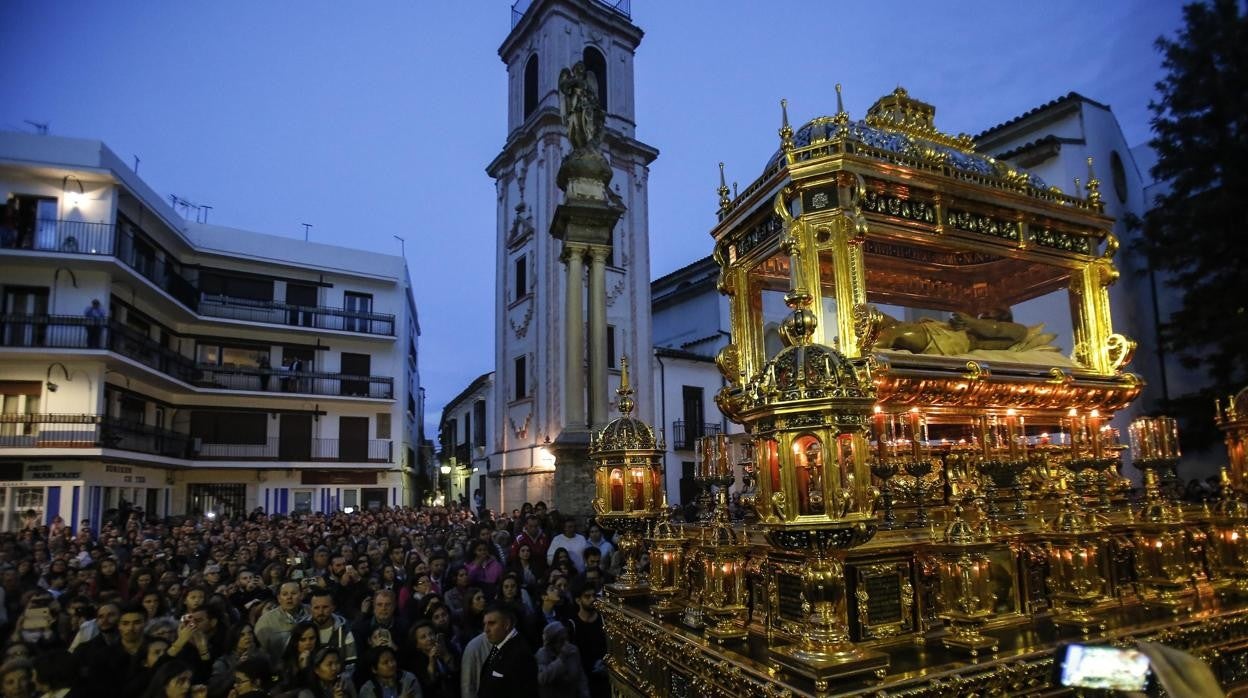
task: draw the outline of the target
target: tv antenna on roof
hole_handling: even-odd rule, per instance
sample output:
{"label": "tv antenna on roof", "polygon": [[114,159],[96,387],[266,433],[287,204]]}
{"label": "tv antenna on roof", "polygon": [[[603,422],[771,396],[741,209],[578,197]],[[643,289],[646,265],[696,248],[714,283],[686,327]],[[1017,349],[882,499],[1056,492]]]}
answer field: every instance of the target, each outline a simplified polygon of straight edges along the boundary
{"label": "tv antenna on roof", "polygon": [[305,242],[309,240],[309,231],[313,224],[305,223],[301,223],[304,229],[305,238]]}
{"label": "tv antenna on roof", "polygon": [[28,119],[23,122],[35,128],[37,135],[48,135],[49,127],[49,122],[38,122]]}

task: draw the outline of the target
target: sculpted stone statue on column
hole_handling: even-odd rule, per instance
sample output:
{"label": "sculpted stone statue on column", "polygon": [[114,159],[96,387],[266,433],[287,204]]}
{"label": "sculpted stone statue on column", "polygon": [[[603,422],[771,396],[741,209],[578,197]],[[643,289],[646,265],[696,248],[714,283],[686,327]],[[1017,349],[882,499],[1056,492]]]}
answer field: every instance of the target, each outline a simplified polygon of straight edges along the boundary
{"label": "sculpted stone statue on column", "polygon": [[562,117],[574,151],[589,149],[596,151],[601,145],[605,116],[598,93],[598,82],[595,76],[587,70],[582,62],[578,62],[570,68],[565,68],[561,71],[558,84],[561,95]]}

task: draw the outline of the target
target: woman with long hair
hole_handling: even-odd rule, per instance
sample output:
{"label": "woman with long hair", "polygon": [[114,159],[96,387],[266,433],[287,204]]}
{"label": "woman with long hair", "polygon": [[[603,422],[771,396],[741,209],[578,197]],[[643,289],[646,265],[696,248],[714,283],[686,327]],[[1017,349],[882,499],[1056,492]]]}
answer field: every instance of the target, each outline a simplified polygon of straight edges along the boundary
{"label": "woman with long hair", "polygon": [[455,698],[459,695],[458,662],[446,644],[444,636],[440,635],[432,623],[427,620],[421,620],[415,624],[409,636],[415,651],[408,653],[410,663],[406,666],[415,676],[420,686],[423,698]]}
{"label": "woman with long hair", "polygon": [[155,588],[146,590],[140,595],[132,597],[140,601],[149,622],[158,618],[164,617],[168,615],[168,608],[165,602],[165,598]]}
{"label": "woman with long hair", "polygon": [[469,571],[464,565],[458,565],[449,572],[449,578],[453,581],[450,589],[445,590],[442,596],[443,600],[454,616],[458,616],[462,614],[464,606],[467,600],[466,593],[471,584]]}
{"label": "woman with long hair", "polygon": [[477,540],[470,544],[473,558],[466,566],[469,573],[469,583],[482,590],[488,599],[495,595],[497,584],[504,572],[504,568],[495,556],[495,551],[492,544],[484,540]]}
{"label": "woman with long hair", "polygon": [[244,660],[255,657],[267,658],[259,647],[251,623],[241,622],[230,628],[225,647],[225,652],[215,661],[209,683],[209,693],[215,695],[214,688],[224,688],[226,694],[233,681],[235,668]]}
{"label": "woman with long hair", "polygon": [[155,672],[142,698],[186,698],[190,695],[192,672],[191,667],[183,661],[175,659],[162,664]]}
{"label": "woman with long hair", "polygon": [[127,577],[119,571],[117,560],[110,558],[102,559],[90,585],[89,594],[91,598],[99,598],[100,592],[105,591],[116,592],[123,603],[129,599]]}
{"label": "woman with long hair", "polygon": [[125,685],[122,695],[139,695],[149,686],[158,668],[171,658],[166,654],[171,643],[163,637],[147,636],[143,641],[138,652],[131,660],[130,670],[128,674],[129,678]]}
{"label": "woman with long hair", "polygon": [[512,571],[503,576],[500,582],[497,601],[511,605],[519,618],[526,618],[535,610],[528,590],[522,586],[519,576]]}
{"label": "woman with long hair", "polygon": [[276,668],[279,679],[279,686],[284,689],[291,689],[299,687],[301,677],[311,666],[313,656],[320,645],[318,629],[312,621],[303,621],[295,626],[290,635],[286,646]]}
{"label": "woman with long hair", "polygon": [[545,575],[546,571],[545,561],[534,555],[532,546],[527,543],[521,543],[517,548],[515,556],[509,559],[506,571],[517,575],[524,587],[531,590],[536,589]]}
{"label": "woman with long hair", "polygon": [[303,673],[298,687],[314,698],[356,698],[355,687],[349,677],[343,674],[343,667],[339,650],[331,647],[322,647],[314,653],[307,669]]}
{"label": "woman with long hair", "polygon": [[417,678],[412,673],[400,669],[396,651],[388,646],[381,646],[371,650],[364,659],[370,668],[370,678],[362,684],[358,694],[360,698],[401,698],[421,693]]}
{"label": "woman with long hair", "polygon": [[470,587],[465,594],[466,603],[456,625],[453,642],[461,653],[471,639],[482,633],[484,629],[484,613],[488,602],[482,590]]}

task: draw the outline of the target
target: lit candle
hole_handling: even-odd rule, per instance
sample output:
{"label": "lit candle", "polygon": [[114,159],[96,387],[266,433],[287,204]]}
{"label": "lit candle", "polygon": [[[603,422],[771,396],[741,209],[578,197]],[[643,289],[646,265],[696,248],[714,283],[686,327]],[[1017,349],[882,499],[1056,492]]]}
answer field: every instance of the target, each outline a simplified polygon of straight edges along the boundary
{"label": "lit candle", "polygon": [[1018,417],[1016,412],[1012,407],[1006,411],[1006,434],[1008,451],[1011,459],[1018,459]]}
{"label": "lit candle", "polygon": [[1068,413],[1069,426],[1071,439],[1070,444],[1070,455],[1072,460],[1077,459],[1079,455],[1079,431],[1080,427],[1078,413],[1075,408],[1071,408]]}
{"label": "lit candle", "polygon": [[1097,459],[1102,458],[1103,453],[1102,446],[1100,416],[1098,410],[1094,409],[1089,413],[1088,423],[1092,444],[1093,457]]}
{"label": "lit candle", "polygon": [[920,426],[921,422],[921,415],[917,407],[912,407],[909,413],[910,438],[913,457],[917,460],[921,458],[921,446],[919,441],[921,430]]}
{"label": "lit candle", "polygon": [[885,437],[884,422],[885,418],[881,406],[875,405],[873,411],[872,423],[873,427],[873,434],[876,441],[877,456],[882,462],[885,458]]}

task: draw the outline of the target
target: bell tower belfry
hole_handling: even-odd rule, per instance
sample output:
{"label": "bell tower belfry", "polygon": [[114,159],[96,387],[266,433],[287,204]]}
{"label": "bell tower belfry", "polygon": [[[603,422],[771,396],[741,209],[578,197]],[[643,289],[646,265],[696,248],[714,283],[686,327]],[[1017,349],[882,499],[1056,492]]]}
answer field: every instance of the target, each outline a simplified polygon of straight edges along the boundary
{"label": "bell tower belfry", "polygon": [[[508,72],[507,137],[501,152],[486,168],[496,183],[497,202],[495,367],[494,399],[497,424],[486,504],[496,511],[507,511],[527,502],[554,500],[559,462],[571,467],[567,443],[587,442],[590,428],[606,423],[619,378],[619,356],[631,357],[637,414],[652,421],[651,333],[648,244],[648,167],[659,151],[635,139],[633,57],[644,33],[632,23],[625,4],[598,0],[520,0],[512,8],[512,29],[498,50]],[[557,179],[562,161],[573,150],[561,115],[560,74],[580,62],[595,83],[599,103],[605,113],[600,150],[612,172],[606,190],[611,206],[623,211],[604,239],[593,245],[574,245],[551,235],[552,220],[565,197]],[[572,482],[560,477],[558,488],[562,502],[582,502],[586,510],[592,497],[592,482]],[[606,366],[593,366],[592,356],[607,356]],[[595,304],[605,303],[605,315],[590,312]]]}

